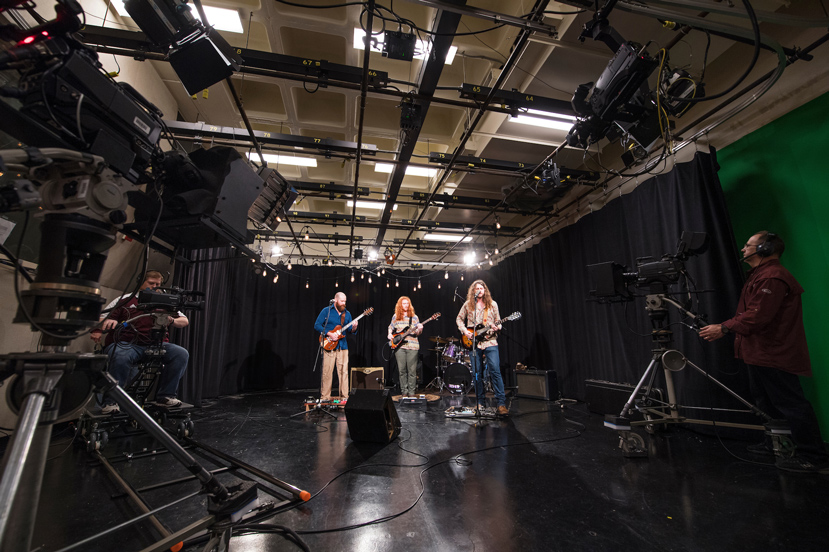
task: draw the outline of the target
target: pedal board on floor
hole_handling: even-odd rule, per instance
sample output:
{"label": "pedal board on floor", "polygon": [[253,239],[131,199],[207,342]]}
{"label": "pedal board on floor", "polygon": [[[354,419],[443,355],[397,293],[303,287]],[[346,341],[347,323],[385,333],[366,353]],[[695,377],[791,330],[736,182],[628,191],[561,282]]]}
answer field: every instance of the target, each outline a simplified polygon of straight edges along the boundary
{"label": "pedal board on floor", "polygon": [[403,406],[418,406],[427,407],[427,400],[426,395],[421,394],[416,396],[410,397],[401,397],[399,400],[398,405]]}
{"label": "pedal board on floor", "polygon": [[474,407],[460,406],[462,407],[450,406],[445,412],[445,416],[451,418],[475,418],[479,416],[485,418],[497,418],[496,411],[494,408],[486,407],[482,408],[478,413]]}

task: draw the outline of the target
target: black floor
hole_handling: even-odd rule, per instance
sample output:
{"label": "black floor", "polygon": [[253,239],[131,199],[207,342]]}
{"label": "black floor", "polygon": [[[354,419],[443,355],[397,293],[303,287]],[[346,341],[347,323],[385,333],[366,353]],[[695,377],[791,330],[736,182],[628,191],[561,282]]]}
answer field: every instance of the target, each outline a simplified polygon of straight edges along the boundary
{"label": "black floor", "polygon": [[[617,447],[619,437],[581,404],[560,404],[530,399],[513,399],[510,418],[493,420],[447,418],[443,411],[465,399],[449,395],[425,406],[397,406],[403,429],[398,439],[385,446],[351,442],[342,410],[333,418],[318,412],[290,418],[291,414],[304,410],[305,393],[265,393],[222,398],[193,412],[195,440],[225,452],[313,495],[308,503],[290,505],[257,527],[236,526],[230,548],[235,551],[298,550],[300,546],[286,538],[280,527],[294,531],[314,551],[406,551],[689,550],[826,550],[829,476],[791,474],[731,456],[749,457],[743,441],[725,440],[680,428],[645,438],[651,453],[648,459],[625,459]],[[70,443],[69,427],[53,438],[33,544],[38,550],[55,551],[126,520],[139,512],[93,455]],[[122,477],[137,488],[189,475],[170,454],[140,455],[158,449],[146,436],[114,437],[102,451]],[[76,548],[85,551],[140,550],[160,538],[149,522],[141,522]],[[207,500],[203,495],[190,498],[158,514],[158,519],[174,532],[207,515]],[[141,493],[147,504],[154,509],[199,490],[199,483],[191,481]],[[259,491],[262,502],[278,507],[287,500]],[[216,476],[228,486],[240,480],[232,471]],[[190,452],[210,470],[219,467],[191,448]],[[201,550],[203,544],[189,543],[184,550]]]}

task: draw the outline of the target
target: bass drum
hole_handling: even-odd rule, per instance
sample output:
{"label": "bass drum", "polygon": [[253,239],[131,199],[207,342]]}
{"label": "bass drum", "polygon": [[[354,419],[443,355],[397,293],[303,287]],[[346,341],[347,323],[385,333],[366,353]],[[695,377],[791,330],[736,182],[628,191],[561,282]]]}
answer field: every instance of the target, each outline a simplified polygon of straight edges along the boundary
{"label": "bass drum", "polygon": [[451,393],[462,394],[467,394],[472,388],[474,384],[474,379],[472,371],[469,365],[461,363],[453,363],[446,368],[444,376],[444,382]]}

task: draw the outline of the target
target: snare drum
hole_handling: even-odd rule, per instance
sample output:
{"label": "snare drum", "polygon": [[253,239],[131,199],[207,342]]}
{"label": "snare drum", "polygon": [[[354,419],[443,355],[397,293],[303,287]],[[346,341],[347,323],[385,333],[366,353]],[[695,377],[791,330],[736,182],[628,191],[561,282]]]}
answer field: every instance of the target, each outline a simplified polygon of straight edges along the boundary
{"label": "snare drum", "polygon": [[442,354],[442,358],[447,362],[453,363],[456,362],[456,354],[460,351],[460,347],[457,346],[456,343],[452,342],[447,345]]}
{"label": "snare drum", "polygon": [[474,384],[474,378],[470,366],[462,363],[453,363],[446,368],[444,375],[444,380],[448,388],[451,393],[464,394],[468,393]]}

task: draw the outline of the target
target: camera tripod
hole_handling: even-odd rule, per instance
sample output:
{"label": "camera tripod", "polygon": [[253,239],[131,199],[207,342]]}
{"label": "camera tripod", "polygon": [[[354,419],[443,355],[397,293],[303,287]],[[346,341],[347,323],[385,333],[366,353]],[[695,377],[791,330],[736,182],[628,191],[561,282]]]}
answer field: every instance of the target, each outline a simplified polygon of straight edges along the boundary
{"label": "camera tripod", "polygon": [[[646,297],[646,306],[652,327],[651,337],[655,346],[650,363],[618,416],[606,415],[604,426],[618,431],[620,438],[619,446],[625,457],[648,457],[643,437],[631,430],[635,426],[643,426],[649,432],[653,432],[657,425],[684,423],[740,428],[764,431],[771,436],[776,456],[790,456],[794,450],[789,436],[791,432],[786,422],[774,419],[702,369],[688,360],[682,352],[672,348],[673,332],[666,327],[669,305],[675,307],[698,324],[704,324],[702,317],[686,309],[679,303],[664,294],[653,293]],[[764,425],[756,425],[687,418],[679,413],[683,406],[678,404],[672,373],[681,371],[687,364],[708,380],[718,386],[745,406],[764,421]],[[655,405],[649,396],[660,363],[664,373],[668,398],[668,405]],[[627,417],[633,408],[643,414],[644,421],[632,421]],[[636,400],[644,385],[644,399]]]}

